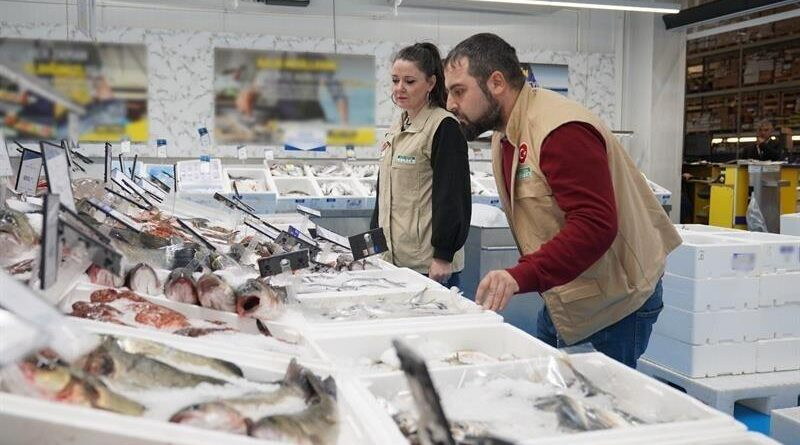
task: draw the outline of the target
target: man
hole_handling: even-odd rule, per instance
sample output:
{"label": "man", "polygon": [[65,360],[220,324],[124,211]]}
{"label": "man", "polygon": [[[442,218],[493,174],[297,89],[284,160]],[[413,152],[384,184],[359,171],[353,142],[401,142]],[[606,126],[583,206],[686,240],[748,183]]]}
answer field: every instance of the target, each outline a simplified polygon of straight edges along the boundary
{"label": "man", "polygon": [[503,310],[515,293],[541,292],[546,306],[538,316],[537,337],[556,347],[591,342],[594,348],[633,368],[646,347],[652,327],[661,309],[661,280],[667,255],[682,241],[635,165],[605,124],[582,106],[551,91],[527,87],[514,48],[494,34],[477,34],[456,45],[445,61],[445,84],[449,92],[448,109],[458,117],[469,141],[486,130],[494,130],[492,153],[494,174],[503,207],[522,257],[516,267],[488,272],[477,288],[476,301],[489,310]]}
{"label": "man", "polygon": [[778,161],[783,159],[783,152],[780,141],[775,133],[772,121],[764,119],[757,123],[756,141],[755,144],[745,149],[741,158],[746,159],[752,159],[766,161]]}

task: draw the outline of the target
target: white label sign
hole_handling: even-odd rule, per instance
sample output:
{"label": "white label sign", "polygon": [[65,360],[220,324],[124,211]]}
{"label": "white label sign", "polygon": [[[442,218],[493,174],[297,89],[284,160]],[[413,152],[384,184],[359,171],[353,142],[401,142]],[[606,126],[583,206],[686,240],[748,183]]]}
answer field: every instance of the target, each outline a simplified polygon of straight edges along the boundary
{"label": "white label sign", "polygon": [[24,149],[21,158],[15,188],[18,193],[22,193],[28,196],[35,196],[38,183],[41,172],[43,161],[40,153],[28,149]]}
{"label": "white label sign", "polygon": [[6,142],[4,135],[2,131],[0,131],[0,177],[8,177],[13,176],[13,170],[11,165]]}
{"label": "white label sign", "polygon": [[63,148],[49,145],[44,143],[40,143],[43,156],[46,176],[50,193],[59,194],[61,203],[71,210],[76,211],[73,195],[66,152]]}

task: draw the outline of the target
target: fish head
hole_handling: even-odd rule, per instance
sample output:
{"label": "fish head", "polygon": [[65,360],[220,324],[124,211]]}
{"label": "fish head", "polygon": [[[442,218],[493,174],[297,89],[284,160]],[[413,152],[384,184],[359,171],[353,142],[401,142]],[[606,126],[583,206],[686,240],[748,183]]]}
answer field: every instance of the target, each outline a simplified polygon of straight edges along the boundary
{"label": "fish head", "polygon": [[51,395],[55,395],[67,387],[72,380],[72,376],[67,367],[55,360],[51,360],[36,356],[20,362],[18,366],[26,382],[42,393]]}

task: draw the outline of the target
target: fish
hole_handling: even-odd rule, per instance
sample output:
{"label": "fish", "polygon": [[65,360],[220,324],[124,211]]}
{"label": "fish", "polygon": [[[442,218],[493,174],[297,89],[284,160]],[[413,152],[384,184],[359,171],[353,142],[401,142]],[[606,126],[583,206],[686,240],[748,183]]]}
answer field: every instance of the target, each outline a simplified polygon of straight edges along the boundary
{"label": "fish", "polygon": [[300,190],[291,190],[284,193],[281,193],[281,195],[286,196],[311,196],[307,192]]}
{"label": "fish", "polygon": [[198,298],[200,305],[207,308],[231,312],[237,312],[236,299],[234,291],[221,277],[211,273],[206,273],[197,280],[196,286]]}
{"label": "fish", "polygon": [[139,292],[150,295],[157,295],[161,289],[161,285],[155,271],[147,264],[143,263],[139,263],[130,270],[127,275],[126,284],[128,288],[135,292]]}
{"label": "fish", "polygon": [[120,311],[109,305],[104,303],[92,303],[80,301],[73,303],[70,315],[76,317],[125,325],[125,324],[121,319],[123,315]]}
{"label": "fish", "polygon": [[105,336],[101,344],[93,351],[81,360],[83,369],[88,374],[107,379],[121,386],[146,389],[163,387],[168,388],[192,388],[202,383],[206,383],[214,385],[224,385],[226,381],[217,378],[186,372],[141,353],[131,353],[124,351],[112,336]]}
{"label": "fish", "polygon": [[133,416],[141,416],[146,408],[138,403],[112,391],[100,380],[66,364],[60,360],[48,358],[39,355],[30,357],[17,364],[15,372],[4,372],[4,384],[9,391],[32,393],[39,397],[50,400],[91,407]]}
{"label": "fish", "polygon": [[196,338],[202,336],[214,333],[228,332],[233,330],[230,328],[206,328],[194,327],[190,326],[183,328],[179,329],[172,332],[173,334],[178,335]]}
{"label": "fish", "polygon": [[539,399],[535,404],[536,408],[556,413],[558,417],[560,426],[571,431],[591,431],[609,429],[629,424],[622,417],[606,410],[592,407],[566,394],[555,394],[555,395]]}
{"label": "fish", "polygon": [[164,286],[164,295],[169,299],[173,301],[197,305],[198,303],[196,284],[191,271],[182,267],[180,267],[173,270],[170,274]]}
{"label": "fish", "polygon": [[272,406],[277,405],[291,398],[297,398],[308,401],[312,398],[312,388],[308,378],[313,374],[297,363],[296,359],[292,359],[277,390],[269,392],[255,393],[240,397],[199,403],[188,406],[171,415],[170,422],[188,424],[202,428],[234,432],[244,434],[248,433],[253,422],[242,413],[255,406],[266,405]]}
{"label": "fish", "polygon": [[187,425],[196,427],[235,434],[246,435],[253,422],[233,407],[224,402],[216,401],[195,404],[185,408],[170,417],[169,422]]}
{"label": "fish", "polygon": [[236,299],[236,311],[239,316],[245,316],[257,318],[273,319],[282,314],[285,307],[285,295],[281,295],[274,289],[260,280],[256,279],[249,279],[235,291]]}
{"label": "fish", "polygon": [[90,282],[101,286],[118,287],[123,284],[123,280],[110,271],[95,264],[93,264],[87,269],[86,274],[88,275]]}
{"label": "fish", "polygon": [[0,252],[3,252],[3,258],[13,259],[16,256],[24,252],[34,245],[38,243],[38,236],[32,227],[27,217],[24,213],[8,208],[2,208],[0,211]]}
{"label": "fish", "polygon": [[255,422],[249,429],[249,435],[256,438],[280,441],[286,441],[298,444],[319,445],[333,443],[338,435],[339,430],[336,388],[335,381],[330,376],[323,381],[317,376],[309,372],[306,376],[310,389],[306,397],[306,402],[310,406],[300,413],[267,416]]}
{"label": "fish", "polygon": [[186,364],[198,367],[207,368],[215,372],[228,378],[239,378],[243,377],[242,369],[230,362],[191,353],[170,347],[160,343],[131,337],[116,337],[114,340],[119,347],[124,351],[131,354],[139,354],[144,355],[170,365],[177,366],[181,364]]}
{"label": "fish", "polygon": [[499,360],[483,352],[471,350],[462,350],[454,352],[443,359],[445,362],[452,365],[466,365],[497,363]]}

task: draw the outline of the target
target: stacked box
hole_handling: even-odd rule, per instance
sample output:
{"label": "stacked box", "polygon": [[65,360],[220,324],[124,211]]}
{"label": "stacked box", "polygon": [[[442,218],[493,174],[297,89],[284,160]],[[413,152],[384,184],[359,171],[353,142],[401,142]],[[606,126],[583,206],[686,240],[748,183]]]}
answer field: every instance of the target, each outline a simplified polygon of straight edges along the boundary
{"label": "stacked box", "polygon": [[717,228],[708,226],[678,225],[678,229],[685,242],[669,256],[663,283],[664,308],[655,326],[645,357],[651,361],[693,378],[708,377],[730,374],[749,374],[800,369],[800,237]]}

